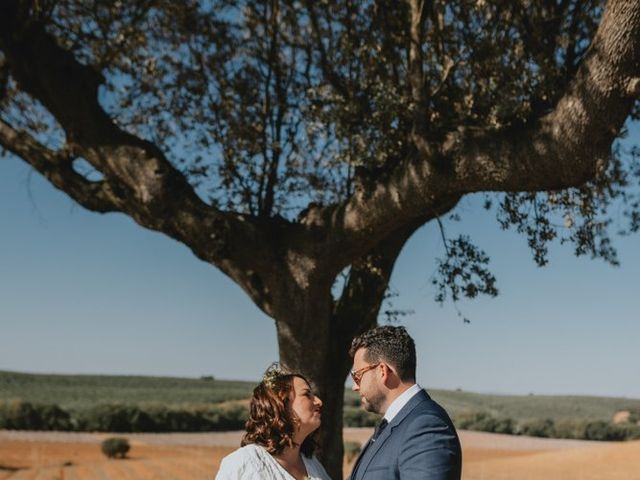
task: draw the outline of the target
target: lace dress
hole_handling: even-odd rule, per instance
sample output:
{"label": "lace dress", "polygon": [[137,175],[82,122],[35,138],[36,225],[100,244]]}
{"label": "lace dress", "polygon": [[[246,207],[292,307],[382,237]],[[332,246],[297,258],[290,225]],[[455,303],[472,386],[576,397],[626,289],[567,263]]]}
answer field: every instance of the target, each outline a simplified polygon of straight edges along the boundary
{"label": "lace dress", "polygon": [[[253,480],[257,479],[276,480],[292,480],[293,478],[275,459],[275,458],[259,445],[252,444],[243,447],[231,453],[222,460],[216,479],[217,480]],[[309,458],[302,454],[302,458],[308,475],[306,478],[310,480],[331,480],[323,467],[315,456]]]}

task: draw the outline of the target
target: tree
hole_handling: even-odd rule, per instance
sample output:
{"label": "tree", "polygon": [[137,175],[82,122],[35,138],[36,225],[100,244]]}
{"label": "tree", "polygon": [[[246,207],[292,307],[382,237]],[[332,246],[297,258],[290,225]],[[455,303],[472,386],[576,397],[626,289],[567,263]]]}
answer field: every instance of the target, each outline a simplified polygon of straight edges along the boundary
{"label": "tree", "polygon": [[[537,263],[546,263],[546,244],[556,238],[573,243],[577,252],[618,262],[608,234],[612,221],[607,214],[610,204],[623,205],[628,233],[639,229],[637,151],[623,151],[615,139],[624,134],[625,120],[638,117],[637,99],[640,93],[640,4],[637,0],[488,2],[483,0],[426,1],[252,0],[146,0],[135,2],[116,0],[5,0],[0,6],[0,143],[8,153],[18,156],[85,208],[99,213],[124,212],[143,227],[159,231],[187,245],[198,258],[221,270],[242,288],[260,309],[276,320],[281,362],[309,376],[324,400],[323,446],[329,474],[340,476],[343,387],[350,364],[347,352],[351,337],[375,325],[394,264],[406,240],[425,222],[441,222],[465,194],[487,192],[486,208],[494,208],[502,228],[515,228],[527,237]],[[485,256],[467,237],[448,239],[442,230],[446,254],[440,263],[437,300],[498,293]]]}

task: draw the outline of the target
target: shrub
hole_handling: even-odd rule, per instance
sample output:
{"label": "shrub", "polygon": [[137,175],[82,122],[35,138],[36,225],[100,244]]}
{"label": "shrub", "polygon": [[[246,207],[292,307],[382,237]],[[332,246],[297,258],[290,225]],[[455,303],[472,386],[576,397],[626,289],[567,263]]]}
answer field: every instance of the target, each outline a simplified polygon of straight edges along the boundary
{"label": "shrub", "polygon": [[554,421],[551,419],[536,419],[523,423],[520,427],[520,434],[525,435],[537,437],[546,437],[550,438],[554,436]]}
{"label": "shrub", "polygon": [[461,429],[490,432],[506,434],[513,434],[516,430],[516,424],[513,419],[505,417],[500,418],[494,417],[490,413],[477,411],[478,412],[465,412],[458,415],[455,419],[456,426]]}
{"label": "shrub", "polygon": [[515,434],[517,431],[517,424],[513,419],[506,417],[503,418],[499,418],[495,426],[494,432],[504,434]]}
{"label": "shrub", "polygon": [[343,421],[345,426],[352,427],[371,427],[376,425],[380,417],[377,415],[366,411],[359,407],[345,407],[343,413]]}
{"label": "shrub", "polygon": [[14,400],[7,402],[3,402],[0,411],[0,425],[5,429],[28,430],[39,430],[41,425],[41,420],[36,410],[30,402],[26,402],[19,400]]}
{"label": "shrub", "polygon": [[627,433],[623,425],[617,425],[603,421],[596,421],[588,424],[585,433],[585,439],[591,440],[608,441],[612,441],[625,440],[627,437]]}
{"label": "shrub", "polygon": [[347,407],[360,407],[361,405],[361,399],[359,395],[355,392],[351,391],[347,391],[346,393],[345,391],[344,402],[344,406]]}
{"label": "shrub", "polygon": [[78,422],[81,429],[85,431],[114,432],[132,432],[132,420],[138,418],[139,410],[135,407],[117,404],[100,404],[88,410],[78,413]]}
{"label": "shrub", "polygon": [[125,458],[130,448],[129,442],[126,438],[116,437],[112,437],[104,440],[101,445],[101,449],[103,454],[110,458]]}
{"label": "shrub", "polygon": [[628,422],[635,424],[640,424],[640,409],[630,409],[630,414],[628,420]]}
{"label": "shrub", "polygon": [[49,430],[66,431],[73,430],[73,422],[70,413],[64,410],[57,405],[53,404],[49,404],[47,405],[41,405],[37,406],[41,418],[42,424],[41,428],[44,430]]}
{"label": "shrub", "polygon": [[354,441],[344,441],[344,453],[346,461],[349,463],[355,459],[359,454],[361,450],[361,443]]}
{"label": "shrub", "polygon": [[208,429],[212,430],[221,431],[236,430],[243,429],[249,416],[249,406],[243,403],[234,402],[230,402],[220,405],[209,406],[205,409],[198,412],[201,416],[209,422]]}
{"label": "shrub", "polygon": [[19,400],[14,400],[7,402],[0,402],[0,428],[20,430],[71,430],[73,426],[70,414],[56,405],[52,404],[34,404]]}
{"label": "shrub", "polygon": [[554,437],[568,439],[587,439],[587,428],[590,422],[583,420],[577,420],[561,420],[555,423],[554,428]]}
{"label": "shrub", "polygon": [[625,432],[625,439],[630,440],[636,440],[640,439],[640,425],[635,423],[633,424],[625,424],[620,426]]}

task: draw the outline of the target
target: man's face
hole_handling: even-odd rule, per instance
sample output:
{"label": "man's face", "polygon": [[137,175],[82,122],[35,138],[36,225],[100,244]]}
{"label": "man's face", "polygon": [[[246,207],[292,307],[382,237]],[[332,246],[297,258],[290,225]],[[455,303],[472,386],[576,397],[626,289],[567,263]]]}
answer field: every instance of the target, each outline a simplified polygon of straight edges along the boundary
{"label": "man's face", "polygon": [[366,410],[374,413],[383,414],[382,408],[385,402],[385,394],[382,388],[380,377],[380,366],[365,360],[366,351],[365,347],[357,350],[354,356],[353,367],[352,371],[356,373],[356,379],[354,380],[352,389],[360,394],[362,407]]}

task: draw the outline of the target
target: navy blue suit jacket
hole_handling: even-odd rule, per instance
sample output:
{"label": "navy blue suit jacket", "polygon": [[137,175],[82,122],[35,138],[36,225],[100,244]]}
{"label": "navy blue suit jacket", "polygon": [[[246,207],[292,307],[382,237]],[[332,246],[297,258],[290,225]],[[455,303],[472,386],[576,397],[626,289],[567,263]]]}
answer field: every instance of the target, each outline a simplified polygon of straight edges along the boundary
{"label": "navy blue suit jacket", "polygon": [[423,390],[412,397],[380,434],[374,442],[370,440],[363,448],[362,452],[355,465],[350,480],[426,479],[431,480],[459,480],[461,476],[461,461],[462,457],[460,443],[454,426],[445,410]]}

